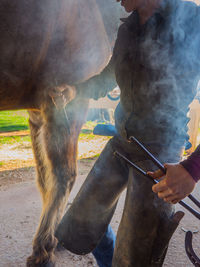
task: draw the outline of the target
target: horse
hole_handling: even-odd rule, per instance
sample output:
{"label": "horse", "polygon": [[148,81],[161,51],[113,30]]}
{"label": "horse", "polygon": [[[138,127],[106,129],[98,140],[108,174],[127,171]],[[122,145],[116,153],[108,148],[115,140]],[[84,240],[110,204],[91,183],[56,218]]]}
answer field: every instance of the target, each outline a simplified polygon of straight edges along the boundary
{"label": "horse", "polygon": [[[0,14],[1,18],[0,27],[1,40],[0,45],[0,110],[7,110],[26,109],[29,113],[29,121],[32,144],[36,164],[37,182],[42,198],[43,205],[39,225],[34,238],[32,255],[27,258],[27,267],[54,266],[54,251],[57,245],[57,241],[53,234],[61,218],[70,192],[74,183],[77,172],[77,147],[78,137],[86,115],[90,97],[97,98],[103,95],[95,88],[86,88],[85,84],[102,71],[109,61],[112,52],[111,41],[108,37],[108,28],[105,23],[110,14],[102,14],[104,9],[102,5],[108,5],[107,1],[84,0],[45,0],[41,1],[29,0],[1,0],[0,5]],[[117,33],[117,6],[112,15],[112,21],[116,16],[110,32]],[[110,1],[110,7],[114,4]]]}

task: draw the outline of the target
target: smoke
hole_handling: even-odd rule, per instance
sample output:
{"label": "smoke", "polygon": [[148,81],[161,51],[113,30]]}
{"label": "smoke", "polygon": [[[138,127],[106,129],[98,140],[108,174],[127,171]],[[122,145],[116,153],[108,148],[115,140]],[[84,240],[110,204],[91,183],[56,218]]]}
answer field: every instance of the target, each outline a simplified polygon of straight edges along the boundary
{"label": "smoke", "polygon": [[97,3],[99,7],[102,17],[105,28],[111,45],[113,48],[117,35],[118,29],[120,25],[120,18],[123,18],[128,16],[128,15],[121,6],[120,3],[116,3],[116,0],[96,0]]}
{"label": "smoke", "polygon": [[[174,108],[168,108],[164,109],[167,115],[165,115],[166,119],[173,130],[173,135],[169,136],[168,142],[173,148],[173,144],[180,142],[186,133],[188,120],[186,117],[189,105],[193,99],[197,92],[198,82],[200,78],[200,36],[198,32],[200,25],[200,8],[191,2],[187,2],[172,0],[172,3],[170,3],[165,7],[170,9],[170,15],[167,21],[166,26],[169,30],[164,40],[167,45],[165,49],[168,51],[168,55],[167,59],[165,51],[164,52],[165,58],[159,58],[159,60],[167,62],[165,73],[168,78],[167,80],[161,78],[161,82],[169,83],[168,84],[169,91],[166,90],[167,95],[164,95],[164,101],[163,105],[173,106]],[[175,142],[174,138],[178,138]]]}
{"label": "smoke", "polygon": [[[133,67],[139,57],[140,66],[138,71],[133,68],[133,97],[132,112],[126,125],[130,132],[144,142],[149,143],[162,144],[163,150],[172,152],[168,160],[174,160],[180,147],[183,146],[187,138],[187,125],[188,121],[187,114],[189,105],[195,96],[198,83],[200,79],[200,36],[199,32],[200,26],[200,8],[192,2],[186,2],[178,0],[163,0],[159,12],[150,19],[145,29],[145,37],[140,37],[139,50],[136,59],[134,52],[132,55]],[[129,113],[130,107],[126,106],[131,101],[127,100],[122,102],[124,111]],[[134,51],[134,47],[129,47],[129,52]],[[153,27],[157,23],[158,27]]]}
{"label": "smoke", "polygon": [[[120,22],[120,17],[128,16],[115,0],[45,0],[41,1],[29,0],[14,1],[2,0],[0,6],[1,22],[0,26],[1,40],[0,46],[1,58],[1,77],[2,88],[6,88],[10,96],[13,86],[8,85],[17,80],[21,86],[24,80],[37,82],[40,88],[52,88],[66,84],[76,84],[86,80],[98,73],[105,67],[109,60]],[[135,94],[134,103],[135,117],[145,118],[145,112],[150,122],[141,123],[138,127],[143,132],[154,125],[166,125],[174,131],[171,136],[180,136],[180,132],[186,123],[185,115],[188,110],[188,106],[194,97],[199,77],[200,33],[199,35],[200,21],[199,8],[194,3],[177,0],[163,0],[162,12],[169,12],[162,30],[149,31],[149,35],[141,44],[140,50],[141,62],[143,62],[148,74],[148,68],[155,74],[150,78],[155,81],[148,84],[148,79],[142,83],[143,88],[140,90],[140,85],[135,89],[143,92],[143,99]],[[21,87],[15,89],[17,96],[22,94]],[[151,105],[152,114],[150,116],[148,106]],[[168,144],[173,140],[168,136]],[[183,114],[181,116],[175,115],[179,113]]]}
{"label": "smoke", "polygon": [[101,96],[105,88],[109,89],[110,85],[110,81],[105,81],[101,78],[101,84],[98,88],[95,83],[90,82],[89,90],[85,89],[83,82],[100,73],[108,63],[112,54],[112,49],[114,45],[120,21],[120,17],[124,17],[125,13],[118,3],[114,0],[62,0],[61,4],[58,0],[51,4],[56,5],[51,20],[56,20],[44,66],[44,74],[42,77],[43,82],[49,87],[55,84],[58,86],[64,84],[76,85],[77,90],[83,92],[84,96],[91,97],[96,97],[99,91]]}
{"label": "smoke", "polygon": [[48,53],[48,60],[47,64],[49,67],[46,72],[51,73],[48,78],[56,75],[60,82],[65,78],[69,84],[76,84],[86,80],[100,72],[108,63],[111,56],[111,51],[114,40],[116,38],[117,30],[120,20],[120,6],[113,0],[106,1],[104,0],[84,0],[64,0],[66,1],[61,1],[60,8],[56,17],[57,22],[53,33],[53,37],[51,41],[51,46]]}
{"label": "smoke", "polygon": [[[115,39],[119,23],[121,9],[120,5],[113,0],[48,0],[38,1],[30,0],[14,1],[2,0],[0,4],[1,23],[0,28],[1,37],[2,41],[0,46],[2,55],[1,54],[2,69],[11,76],[29,79],[27,78],[35,72],[40,72],[40,78],[49,87],[64,83],[73,84],[91,77],[100,72],[107,64],[111,56],[111,49]],[[11,75],[11,68],[13,72]],[[112,42],[112,46],[109,42]]]}

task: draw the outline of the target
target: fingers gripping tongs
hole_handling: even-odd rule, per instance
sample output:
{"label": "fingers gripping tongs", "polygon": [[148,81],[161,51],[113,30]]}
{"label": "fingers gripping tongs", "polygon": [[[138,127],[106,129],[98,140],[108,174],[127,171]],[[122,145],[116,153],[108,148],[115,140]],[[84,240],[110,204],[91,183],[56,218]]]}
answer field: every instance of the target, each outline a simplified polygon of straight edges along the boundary
{"label": "fingers gripping tongs", "polygon": [[[192,234],[189,230],[186,234],[185,242],[185,246],[186,252],[190,260],[195,266],[199,266],[200,267],[200,260],[196,255],[193,249],[192,248]],[[135,137],[131,136],[129,140],[137,145],[147,156],[153,163],[165,174],[166,174],[166,170],[162,163],[158,162],[160,161],[154,157],[145,147],[145,146],[140,143]],[[148,176],[147,172],[142,169],[119,152],[115,150],[115,155],[123,159],[136,170],[148,178],[151,179],[154,184],[158,183],[159,182],[149,175]],[[200,220],[200,213],[187,204],[183,201],[182,200],[178,203],[186,209],[197,218]],[[200,203],[195,197],[190,194],[188,197],[199,209],[200,207]]]}

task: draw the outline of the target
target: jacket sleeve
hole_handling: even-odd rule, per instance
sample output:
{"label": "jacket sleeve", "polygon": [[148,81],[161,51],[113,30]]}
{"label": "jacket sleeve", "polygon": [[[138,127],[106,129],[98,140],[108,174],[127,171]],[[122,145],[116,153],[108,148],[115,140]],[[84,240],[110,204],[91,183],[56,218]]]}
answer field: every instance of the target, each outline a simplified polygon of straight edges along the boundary
{"label": "jacket sleeve", "polygon": [[114,58],[112,57],[108,64],[103,70],[101,73],[78,85],[76,87],[80,96],[86,98],[92,98],[96,100],[102,97],[105,97],[108,92],[113,90],[117,85],[115,77],[114,66]]}
{"label": "jacket sleeve", "polygon": [[198,182],[199,179],[200,181],[200,144],[193,153],[185,160],[179,163],[189,172],[189,173],[193,178],[196,181],[194,182]]}

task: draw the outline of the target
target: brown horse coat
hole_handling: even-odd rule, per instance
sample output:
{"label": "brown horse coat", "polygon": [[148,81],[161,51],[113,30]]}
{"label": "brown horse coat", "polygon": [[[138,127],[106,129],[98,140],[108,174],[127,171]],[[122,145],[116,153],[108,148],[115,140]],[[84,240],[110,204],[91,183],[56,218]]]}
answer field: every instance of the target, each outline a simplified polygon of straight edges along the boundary
{"label": "brown horse coat", "polygon": [[[111,48],[108,39],[103,19],[99,10],[100,5],[104,11],[102,4],[106,2],[98,0],[98,6],[95,0],[44,0],[40,1],[32,0],[1,0],[0,5],[0,34],[1,38],[0,45],[0,110],[17,109],[28,109],[30,116],[30,127],[33,147],[37,168],[37,180],[43,201],[43,208],[39,225],[33,243],[33,253],[27,262],[27,266],[52,266],[54,249],[56,245],[56,240],[54,236],[54,230],[61,217],[66,201],[75,179],[76,171],[77,139],[87,111],[89,92],[92,91],[94,83],[81,83],[101,72],[108,62],[111,56]],[[115,28],[119,19],[116,15],[117,6],[113,13],[116,23],[112,24]],[[108,88],[102,86],[94,91],[103,90],[103,95]],[[90,89],[83,98],[85,86]],[[108,15],[103,18],[108,19]]]}

